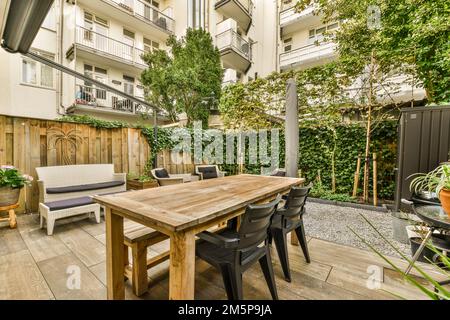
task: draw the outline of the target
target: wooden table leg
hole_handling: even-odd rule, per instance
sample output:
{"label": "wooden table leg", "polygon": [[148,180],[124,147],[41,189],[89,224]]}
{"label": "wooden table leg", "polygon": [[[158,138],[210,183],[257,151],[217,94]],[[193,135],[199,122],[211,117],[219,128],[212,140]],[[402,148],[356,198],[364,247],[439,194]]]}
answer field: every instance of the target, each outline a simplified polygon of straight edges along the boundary
{"label": "wooden table leg", "polygon": [[298,246],[299,244],[299,242],[297,236],[295,232],[295,230],[294,230],[290,233],[291,237],[291,244],[295,246]]}
{"label": "wooden table leg", "polygon": [[15,229],[17,225],[15,211],[14,209],[10,209],[9,212],[9,220],[10,228]]}
{"label": "wooden table leg", "polygon": [[174,233],[170,239],[170,268],[169,291],[169,299],[174,300],[194,300],[195,274],[195,235],[191,232],[181,232],[179,233]]}
{"label": "wooden table leg", "polygon": [[110,300],[120,300],[125,298],[124,275],[124,251],[123,246],[124,242],[123,219],[121,216],[114,214],[110,208],[106,208],[105,212],[106,226],[106,254],[107,284],[107,298]]}

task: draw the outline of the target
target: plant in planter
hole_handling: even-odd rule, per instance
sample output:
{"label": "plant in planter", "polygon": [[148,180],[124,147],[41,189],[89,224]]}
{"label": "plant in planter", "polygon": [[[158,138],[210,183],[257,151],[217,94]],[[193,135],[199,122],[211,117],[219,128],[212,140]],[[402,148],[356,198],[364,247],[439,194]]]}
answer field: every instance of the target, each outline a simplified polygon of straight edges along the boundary
{"label": "plant in planter", "polygon": [[411,181],[410,188],[411,191],[417,194],[424,191],[431,192],[429,193],[435,192],[439,198],[441,202],[443,208],[446,213],[450,216],[450,164],[446,163],[439,166],[435,169],[427,174],[420,174]]}
{"label": "plant in planter", "polygon": [[17,203],[19,199],[20,191],[25,185],[29,185],[33,179],[32,177],[28,175],[22,174],[13,166],[4,165],[0,167],[0,207],[5,207],[13,205]]}
{"label": "plant in planter", "polygon": [[157,187],[158,185],[157,181],[150,176],[146,174],[140,175],[138,175],[130,173],[127,177],[127,190],[139,190]]}

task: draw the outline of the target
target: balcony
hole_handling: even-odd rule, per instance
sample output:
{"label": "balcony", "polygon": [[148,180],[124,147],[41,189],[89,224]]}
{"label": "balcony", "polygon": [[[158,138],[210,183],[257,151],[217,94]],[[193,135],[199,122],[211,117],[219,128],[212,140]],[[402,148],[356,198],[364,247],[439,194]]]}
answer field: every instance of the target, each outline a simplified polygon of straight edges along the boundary
{"label": "balcony", "polygon": [[288,34],[315,24],[320,23],[320,18],[314,14],[314,6],[309,6],[304,10],[300,12],[296,12],[295,7],[291,4],[281,8],[280,17],[280,27],[282,30],[283,34]]}
{"label": "balcony", "polygon": [[280,54],[280,70],[295,69],[304,69],[322,64],[322,63],[333,60],[336,56],[336,44],[332,42],[324,42],[317,44],[313,44],[307,45],[291,51]]}
{"label": "balcony", "polygon": [[247,72],[251,65],[252,58],[251,45],[248,41],[245,40],[235,31],[231,29],[216,35],[216,45],[220,51],[223,64],[224,68],[228,68],[235,69],[240,71]]}
{"label": "balcony", "polygon": [[170,17],[169,13],[171,9],[170,7],[163,11],[151,5],[140,0],[102,0],[98,1],[84,0],[78,0],[78,4],[80,4],[84,7],[89,8],[95,12],[102,12],[110,18],[123,22],[128,26],[143,31],[148,32],[160,39],[165,39],[169,34],[173,34],[175,30],[175,23],[174,19]]}
{"label": "balcony", "polygon": [[93,59],[91,55],[99,57],[102,59],[106,58],[121,63],[127,68],[133,67],[138,73],[147,67],[147,66],[142,58],[144,51],[122,42],[108,37],[80,26],[77,26],[76,31],[76,36],[75,40],[76,48],[85,55],[90,55],[85,58]]}
{"label": "balcony", "polygon": [[[90,86],[80,83],[76,85],[75,100],[75,104],[78,109],[90,111],[113,113],[118,113],[124,115],[136,115],[150,112],[145,107],[119,95],[100,88],[95,88],[95,86]],[[138,98],[143,99],[145,98],[136,96]]]}
{"label": "balcony", "polygon": [[253,5],[252,1],[248,0],[216,0],[215,8],[218,12],[226,17],[236,20],[240,28],[247,33],[251,25],[252,17],[252,11]]}

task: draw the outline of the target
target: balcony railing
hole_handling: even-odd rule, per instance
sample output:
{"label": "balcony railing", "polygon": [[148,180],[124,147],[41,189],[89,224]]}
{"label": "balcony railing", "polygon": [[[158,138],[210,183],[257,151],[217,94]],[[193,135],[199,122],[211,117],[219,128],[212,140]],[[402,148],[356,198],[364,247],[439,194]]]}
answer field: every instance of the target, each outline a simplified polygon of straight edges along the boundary
{"label": "balcony railing", "polygon": [[132,64],[136,64],[142,67],[147,67],[142,57],[144,51],[122,42],[108,37],[99,33],[93,31],[77,25],[76,32],[76,43],[83,46],[103,53],[108,56],[112,56],[125,62]]}
{"label": "balcony railing", "polygon": [[[175,20],[163,13],[155,7],[149,4],[143,2],[139,0],[112,0],[113,2],[130,13],[134,15],[139,19],[156,26],[162,29],[173,33],[175,29]],[[112,1],[110,0],[106,0],[108,2]]]}
{"label": "balcony railing", "polygon": [[336,44],[332,42],[325,42],[318,44],[313,44],[307,45],[291,51],[280,54],[280,65],[282,69],[288,67],[292,65],[298,65],[312,61],[321,59],[326,58],[330,58],[334,56],[335,52]]}
{"label": "balcony railing", "polygon": [[303,17],[307,17],[313,15],[314,10],[314,6],[311,5],[304,10],[300,12],[296,12],[294,5],[290,4],[292,5],[286,5],[286,8],[282,7],[282,11],[280,13],[280,25],[283,26],[298,20],[302,18]]}
{"label": "balcony railing", "polygon": [[[253,2],[250,0],[232,0],[230,1],[234,1],[239,4],[246,10],[249,15],[252,15]],[[226,1],[224,0],[216,0],[216,5],[220,3]]]}
{"label": "balcony railing", "polygon": [[[83,84],[77,84],[76,89],[75,98],[76,96],[75,104],[94,108],[98,108],[99,110],[110,111],[118,111],[133,114],[147,113],[149,111],[142,105],[137,103],[106,90],[104,89],[94,87],[96,86],[91,86]],[[142,97],[137,97],[142,99]]]}
{"label": "balcony railing", "polygon": [[244,40],[235,30],[230,29],[216,36],[216,44],[219,50],[228,49],[228,48],[232,49],[240,54],[250,61],[252,60],[251,46],[248,41]]}

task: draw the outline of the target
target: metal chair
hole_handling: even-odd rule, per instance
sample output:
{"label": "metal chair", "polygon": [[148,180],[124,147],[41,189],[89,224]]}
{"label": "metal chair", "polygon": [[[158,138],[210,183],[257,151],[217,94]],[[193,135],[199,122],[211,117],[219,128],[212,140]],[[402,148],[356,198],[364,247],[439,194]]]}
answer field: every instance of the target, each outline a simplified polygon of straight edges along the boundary
{"label": "metal chair", "polygon": [[255,263],[259,262],[273,299],[278,301],[278,298],[271,260],[270,249],[268,243],[268,231],[271,223],[271,219],[282,196],[278,196],[275,200],[267,204],[261,205],[249,205],[246,209],[246,213],[242,216],[241,225],[237,231],[231,222],[227,228],[217,233],[203,232],[197,235],[201,239],[197,241],[196,251],[196,255],[221,271],[228,299],[233,300],[239,300],[243,299],[242,285],[242,274]]}
{"label": "metal chair", "polygon": [[310,259],[302,217],[305,211],[304,205],[312,185],[308,185],[307,187],[293,187],[288,195],[284,207],[276,210],[270,230],[269,242],[275,241],[275,244],[286,281],[291,282],[287,245],[287,233],[295,230],[297,236],[307,263],[310,263]]}

